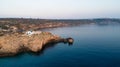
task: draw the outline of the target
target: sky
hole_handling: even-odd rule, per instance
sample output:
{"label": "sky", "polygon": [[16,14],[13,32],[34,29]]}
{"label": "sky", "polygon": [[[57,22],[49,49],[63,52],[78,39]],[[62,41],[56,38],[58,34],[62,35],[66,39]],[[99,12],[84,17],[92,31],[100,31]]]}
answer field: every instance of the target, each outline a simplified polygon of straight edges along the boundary
{"label": "sky", "polygon": [[0,18],[33,18],[50,19],[78,19],[99,18],[120,18],[120,0],[0,0]]}

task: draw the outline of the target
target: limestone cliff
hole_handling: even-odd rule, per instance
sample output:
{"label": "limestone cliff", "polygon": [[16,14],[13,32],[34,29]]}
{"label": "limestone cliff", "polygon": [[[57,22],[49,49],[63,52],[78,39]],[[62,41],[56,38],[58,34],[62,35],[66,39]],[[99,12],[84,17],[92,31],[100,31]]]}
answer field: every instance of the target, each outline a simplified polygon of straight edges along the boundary
{"label": "limestone cliff", "polygon": [[62,39],[60,37],[52,34],[48,32],[43,32],[39,34],[35,34],[28,36],[29,35],[19,34],[14,33],[16,34],[11,34],[7,35],[9,34],[2,36],[0,36],[0,57],[5,56],[10,56],[15,55],[22,52],[37,52],[41,50],[43,46],[47,44],[47,43],[54,42],[58,42]]}

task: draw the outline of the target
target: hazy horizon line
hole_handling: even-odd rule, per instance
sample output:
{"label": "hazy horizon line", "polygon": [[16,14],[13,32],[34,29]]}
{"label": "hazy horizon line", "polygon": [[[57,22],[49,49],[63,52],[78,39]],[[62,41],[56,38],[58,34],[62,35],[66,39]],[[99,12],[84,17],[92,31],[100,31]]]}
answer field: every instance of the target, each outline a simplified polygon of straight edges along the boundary
{"label": "hazy horizon line", "polygon": [[113,18],[109,17],[102,17],[90,18],[41,18],[29,17],[0,17],[0,19],[54,19],[52,20],[57,19],[59,20],[64,19],[62,20],[69,19],[73,20],[86,19],[120,19],[120,18],[112,17]]}

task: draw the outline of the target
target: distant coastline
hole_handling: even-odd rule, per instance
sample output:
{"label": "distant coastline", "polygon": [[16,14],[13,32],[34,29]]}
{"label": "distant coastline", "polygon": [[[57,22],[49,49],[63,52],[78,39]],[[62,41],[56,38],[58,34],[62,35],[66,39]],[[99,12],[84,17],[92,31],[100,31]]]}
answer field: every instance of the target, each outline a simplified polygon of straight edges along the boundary
{"label": "distant coastline", "polygon": [[101,25],[116,24],[120,24],[120,19],[110,18],[105,18],[91,19],[39,19],[25,18],[0,18],[0,34],[5,33],[3,34],[10,32],[8,33],[12,32],[12,33],[16,32],[20,32],[30,30],[38,30],[47,28],[62,27],[69,26],[73,26],[87,24],[94,24]]}

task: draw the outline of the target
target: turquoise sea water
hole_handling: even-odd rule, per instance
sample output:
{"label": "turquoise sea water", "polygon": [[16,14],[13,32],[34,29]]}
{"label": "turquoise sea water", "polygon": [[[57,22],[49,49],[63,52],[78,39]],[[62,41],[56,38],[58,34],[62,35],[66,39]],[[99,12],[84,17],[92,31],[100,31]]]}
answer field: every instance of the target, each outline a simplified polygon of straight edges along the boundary
{"label": "turquoise sea water", "polygon": [[65,38],[70,37],[74,38],[74,44],[70,46],[67,44],[61,43],[54,45],[50,46],[43,51],[43,52],[38,55],[30,54],[27,53],[23,54],[18,55],[20,56],[10,57],[0,58],[0,67],[120,67],[120,25],[101,25],[103,26],[97,25],[80,25],[82,26],[72,27],[68,27],[56,28],[47,30],[45,31],[49,31],[57,35],[59,35]]}

